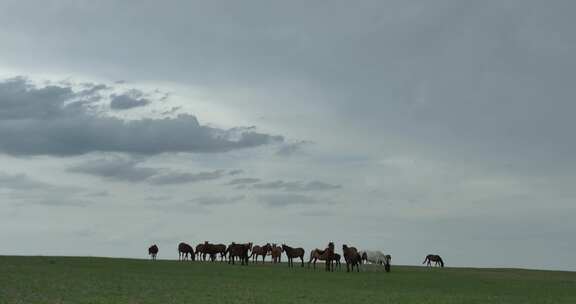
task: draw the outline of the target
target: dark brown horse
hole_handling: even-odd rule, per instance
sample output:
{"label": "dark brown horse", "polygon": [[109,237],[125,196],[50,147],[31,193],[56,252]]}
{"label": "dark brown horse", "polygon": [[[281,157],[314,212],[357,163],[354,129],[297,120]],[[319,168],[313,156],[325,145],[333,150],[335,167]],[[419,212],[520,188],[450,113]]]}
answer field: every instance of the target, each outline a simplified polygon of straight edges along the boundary
{"label": "dark brown horse", "polygon": [[[198,260],[200,260],[201,256],[202,258],[204,244],[203,243],[196,245],[196,252],[195,252],[197,256]],[[205,258],[204,259],[205,261]]]}
{"label": "dark brown horse", "polygon": [[440,256],[438,255],[428,254],[422,264],[428,264],[426,265],[430,267],[432,266],[431,263],[434,262],[435,262],[435,266],[441,265],[440,266],[440,267],[444,267],[444,262]]}
{"label": "dark brown horse", "polygon": [[293,264],[293,259],[299,257],[301,260],[301,267],[304,267],[304,263],[303,260],[305,252],[303,248],[294,248],[289,246],[285,244],[282,244],[282,250],[284,250],[288,259],[288,263],[289,267],[294,267]]}
{"label": "dark brown horse", "polygon": [[226,254],[227,252],[229,256],[228,263],[231,264],[229,263],[235,264],[235,257],[238,257],[240,260],[242,265],[248,265],[249,260],[249,256],[248,252],[250,251],[252,247],[252,243],[238,244],[234,243],[230,244],[226,250]]}
{"label": "dark brown horse", "polygon": [[315,249],[311,251],[310,255],[310,259],[308,263],[308,269],[310,266],[310,264],[313,260],[314,270],[315,268],[316,262],[317,260],[321,260],[325,261],[325,267],[326,271],[334,271],[333,263],[332,262],[334,259],[334,243],[330,242],[325,250]]}
{"label": "dark brown horse", "polygon": [[226,253],[226,246],[223,244],[211,244],[206,241],[205,242],[201,248],[202,248],[202,256],[203,260],[205,260],[206,255],[209,255],[211,261],[215,261],[217,253],[218,254],[220,254],[220,258],[222,262],[224,258]]}
{"label": "dark brown horse", "polygon": [[347,272],[350,272],[350,265],[353,271],[355,265],[357,269],[357,272],[359,272],[359,266],[362,262],[362,258],[355,247],[349,247],[345,244],[342,246],[344,258],[347,266]]}
{"label": "dark brown horse", "polygon": [[334,253],[334,258],[333,262],[334,262],[336,268],[341,269],[341,258],[340,254],[336,253]]}
{"label": "dark brown horse", "polygon": [[273,244],[271,250],[271,256],[274,264],[275,263],[280,263],[281,261],[281,256],[283,251],[282,247],[280,247],[275,244]]}
{"label": "dark brown horse", "polygon": [[253,247],[251,253],[251,257],[253,262],[256,261],[257,263],[258,256],[262,256],[263,260],[263,264],[265,262],[265,258],[267,254],[271,251],[272,247],[268,242],[266,245],[260,246],[257,245]]}
{"label": "dark brown horse", "polygon": [[157,245],[155,244],[148,248],[148,253],[151,257],[152,260],[156,260],[156,257],[158,253],[159,249]]}
{"label": "dark brown horse", "polygon": [[363,251],[361,255],[361,263],[363,263],[363,264],[368,262],[368,256],[366,251]]}
{"label": "dark brown horse", "polygon": [[184,260],[188,259],[188,255],[190,254],[190,258],[194,261],[195,260],[195,256],[193,248],[189,244],[182,242],[178,244],[179,260]]}

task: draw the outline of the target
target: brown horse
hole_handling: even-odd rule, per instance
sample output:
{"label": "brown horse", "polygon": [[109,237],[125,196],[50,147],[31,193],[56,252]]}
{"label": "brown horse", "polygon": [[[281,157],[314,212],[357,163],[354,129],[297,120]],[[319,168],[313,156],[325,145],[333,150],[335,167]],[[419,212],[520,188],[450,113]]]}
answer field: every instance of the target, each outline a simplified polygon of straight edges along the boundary
{"label": "brown horse", "polygon": [[444,262],[440,256],[438,255],[428,254],[422,264],[427,263],[427,266],[431,267],[432,266],[431,263],[434,262],[435,262],[435,266],[441,265],[440,266],[440,267],[444,267]]}
{"label": "brown horse", "polygon": [[182,242],[178,244],[179,260],[184,260],[188,259],[188,255],[190,254],[190,258],[194,261],[195,260],[195,256],[193,248],[189,244]]}
{"label": "brown horse", "polygon": [[[203,243],[196,245],[196,254],[199,261],[201,257],[202,257],[204,244]],[[204,259],[205,261],[205,258]]]}
{"label": "brown horse", "polygon": [[275,244],[273,244],[270,252],[272,257],[273,263],[280,263],[281,261],[281,256],[283,251],[282,247],[280,247]]}
{"label": "brown horse", "polygon": [[151,257],[152,260],[156,260],[156,257],[159,250],[158,246],[155,244],[148,248],[148,253]]}
{"label": "brown horse", "polygon": [[249,256],[248,252],[250,251],[252,247],[252,243],[238,244],[237,244],[233,242],[233,243],[229,245],[225,252],[229,254],[229,258],[228,263],[231,264],[229,263],[235,264],[235,257],[238,257],[240,260],[242,265],[248,265],[249,260]]}
{"label": "brown horse", "polygon": [[368,256],[366,251],[363,251],[361,255],[361,263],[363,263],[363,264],[368,262]]}
{"label": "brown horse", "polygon": [[211,244],[206,241],[205,242],[201,247],[202,249],[202,257],[204,261],[207,254],[210,256],[210,259],[213,263],[216,259],[216,255],[219,254],[222,262],[226,253],[226,246],[223,244]]}
{"label": "brown horse", "polygon": [[355,265],[357,269],[357,272],[359,272],[359,266],[362,262],[362,258],[355,247],[349,247],[345,244],[342,246],[344,258],[347,265],[347,272],[350,272],[350,265],[353,271]]}
{"label": "brown horse", "polygon": [[293,259],[299,257],[301,260],[301,267],[304,267],[304,262],[303,262],[305,251],[303,248],[294,248],[289,246],[283,243],[281,249],[285,252],[288,259],[288,263],[289,267],[294,267],[293,264]]}
{"label": "brown horse", "polygon": [[265,258],[267,254],[271,251],[272,247],[269,242],[267,244],[263,246],[259,246],[257,245],[252,248],[252,250],[251,257],[253,262],[256,261],[257,263],[258,256],[262,256],[263,260],[263,264],[265,262]]}
{"label": "brown horse", "polygon": [[334,271],[333,263],[332,262],[334,259],[334,243],[330,242],[325,250],[315,249],[311,251],[310,255],[310,259],[308,263],[308,268],[310,267],[310,263],[313,261],[314,269],[315,269],[316,262],[317,260],[321,260],[325,261],[325,267],[326,271]]}
{"label": "brown horse", "polygon": [[334,258],[333,262],[334,262],[336,268],[341,269],[341,258],[340,254],[336,253],[334,253]]}

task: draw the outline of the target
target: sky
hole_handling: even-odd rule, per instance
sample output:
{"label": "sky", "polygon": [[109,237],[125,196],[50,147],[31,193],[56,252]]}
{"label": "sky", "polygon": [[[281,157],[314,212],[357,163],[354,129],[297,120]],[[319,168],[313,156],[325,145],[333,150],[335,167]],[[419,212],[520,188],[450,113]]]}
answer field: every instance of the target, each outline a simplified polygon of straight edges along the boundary
{"label": "sky", "polygon": [[160,247],[159,258],[177,259],[176,243],[229,242],[280,243],[312,249],[325,247],[328,241],[391,253],[393,264],[419,265],[428,253],[440,254],[449,266],[504,267],[574,270],[576,199],[575,83],[576,75],[575,1],[486,0],[278,1],[55,1],[0,0],[0,255],[78,255],[147,258],[147,247],[155,242]]}

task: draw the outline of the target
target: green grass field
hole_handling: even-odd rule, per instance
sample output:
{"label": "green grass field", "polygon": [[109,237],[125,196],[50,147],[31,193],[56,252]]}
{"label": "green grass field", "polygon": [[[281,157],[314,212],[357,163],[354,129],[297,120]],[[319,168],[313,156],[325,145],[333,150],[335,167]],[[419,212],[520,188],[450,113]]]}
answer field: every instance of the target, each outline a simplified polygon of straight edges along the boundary
{"label": "green grass field", "polygon": [[227,303],[452,303],[576,303],[576,272],[539,271],[508,269],[478,269],[460,268],[428,269],[421,267],[393,266],[391,274],[383,272],[370,265],[365,265],[362,273],[350,273],[342,272],[326,273],[320,268],[316,271],[300,268],[290,269],[285,265],[267,265],[234,266],[223,263],[202,263],[78,257],[16,257],[0,256],[0,303]]}

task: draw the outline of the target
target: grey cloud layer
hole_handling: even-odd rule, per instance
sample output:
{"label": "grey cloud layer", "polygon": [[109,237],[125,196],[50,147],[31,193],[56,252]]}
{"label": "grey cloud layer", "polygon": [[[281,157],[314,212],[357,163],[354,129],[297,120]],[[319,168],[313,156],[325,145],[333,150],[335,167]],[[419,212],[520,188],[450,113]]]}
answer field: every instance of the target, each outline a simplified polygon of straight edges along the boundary
{"label": "grey cloud layer", "polygon": [[224,170],[219,170],[207,172],[191,173],[183,172],[179,172],[162,168],[145,167],[140,165],[141,160],[131,159],[120,157],[111,157],[111,158],[92,160],[68,168],[68,172],[88,174],[111,180],[133,182],[145,182],[157,185],[167,185],[189,183],[219,179],[227,175]]}
{"label": "grey cloud layer", "polygon": [[320,181],[302,182],[299,181],[287,182],[280,180],[277,181],[254,184],[252,188],[259,189],[274,189],[288,191],[319,191],[339,189],[342,187],[340,185],[336,185],[325,183]]}
{"label": "grey cloud layer", "polygon": [[274,194],[265,194],[258,196],[259,201],[265,204],[270,207],[284,207],[294,205],[313,205],[321,203],[318,199],[308,196],[299,194],[283,193],[278,193]]}
{"label": "grey cloud layer", "polygon": [[0,152],[16,155],[74,155],[97,151],[106,151],[148,154],[156,154],[166,152],[224,152],[232,150],[259,146],[283,141],[283,137],[269,135],[244,128],[220,129],[201,125],[195,116],[182,114],[174,118],[156,119],[145,118],[137,120],[125,121],[117,118],[87,114],[87,106],[100,98],[86,91],[76,92],[71,87],[59,86],[38,87],[21,78],[0,81]]}
{"label": "grey cloud layer", "polygon": [[110,96],[111,100],[110,103],[110,107],[115,110],[124,110],[129,109],[146,106],[151,103],[151,101],[142,97],[142,92],[135,90],[131,90],[130,92],[123,94],[118,95],[114,94]]}
{"label": "grey cloud layer", "polygon": [[60,186],[54,185],[41,181],[36,180],[25,174],[11,174],[0,172],[0,190],[5,190],[0,192],[0,198],[16,202],[21,205],[30,205],[28,204],[51,206],[75,206],[79,207],[89,205],[91,202],[82,198],[84,190],[76,187]]}

